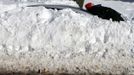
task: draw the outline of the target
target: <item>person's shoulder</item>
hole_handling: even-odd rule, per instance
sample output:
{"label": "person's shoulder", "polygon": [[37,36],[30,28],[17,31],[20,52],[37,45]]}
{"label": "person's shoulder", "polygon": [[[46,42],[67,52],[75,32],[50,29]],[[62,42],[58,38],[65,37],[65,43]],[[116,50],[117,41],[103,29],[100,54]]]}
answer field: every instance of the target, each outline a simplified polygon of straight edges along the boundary
{"label": "person's shoulder", "polygon": [[108,9],[111,10],[112,8],[104,6],[103,6],[100,4],[96,5],[93,6],[95,7],[104,9]]}
{"label": "person's shoulder", "polygon": [[102,5],[100,4],[96,4],[98,5],[94,5],[94,7],[102,7]]}
{"label": "person's shoulder", "polygon": [[109,9],[109,7],[103,6],[100,4],[96,4],[98,5],[94,5],[94,7],[98,7],[105,8]]}

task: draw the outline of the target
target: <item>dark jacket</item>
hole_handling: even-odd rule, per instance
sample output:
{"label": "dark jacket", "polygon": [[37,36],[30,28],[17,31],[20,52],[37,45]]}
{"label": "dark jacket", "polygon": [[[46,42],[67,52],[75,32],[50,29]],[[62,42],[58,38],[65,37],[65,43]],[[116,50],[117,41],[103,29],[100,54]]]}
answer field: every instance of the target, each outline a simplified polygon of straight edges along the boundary
{"label": "dark jacket", "polygon": [[110,18],[114,21],[124,21],[124,19],[122,18],[120,13],[108,7],[106,7],[99,5],[95,5],[93,6],[89,9],[87,9],[88,12],[94,15],[96,15],[101,18],[109,20]]}

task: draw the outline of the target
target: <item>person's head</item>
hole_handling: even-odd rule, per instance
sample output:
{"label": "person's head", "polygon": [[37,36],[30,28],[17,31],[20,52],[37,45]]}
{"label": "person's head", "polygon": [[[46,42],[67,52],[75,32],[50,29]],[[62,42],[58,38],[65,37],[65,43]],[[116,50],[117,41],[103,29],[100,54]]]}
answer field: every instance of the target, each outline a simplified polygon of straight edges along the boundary
{"label": "person's head", "polygon": [[85,7],[87,9],[91,9],[94,4],[90,2],[86,4]]}

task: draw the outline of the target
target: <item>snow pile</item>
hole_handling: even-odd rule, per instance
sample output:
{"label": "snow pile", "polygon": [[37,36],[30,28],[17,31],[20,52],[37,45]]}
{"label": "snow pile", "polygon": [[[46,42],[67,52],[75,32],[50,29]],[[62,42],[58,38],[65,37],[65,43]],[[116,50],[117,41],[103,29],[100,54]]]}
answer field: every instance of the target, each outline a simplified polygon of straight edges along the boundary
{"label": "snow pile", "polygon": [[126,22],[119,22],[121,23],[104,20],[103,20],[95,16],[86,16],[83,14],[76,13],[70,9],[59,10],[61,11],[55,10],[47,9],[43,7],[20,7],[0,14],[0,34],[1,32],[0,41],[0,67],[2,71],[2,69],[16,71],[25,71],[34,70],[36,71],[45,69],[51,72],[55,72],[56,71],[60,72],[77,73],[87,73],[91,72],[102,73],[114,73],[119,74],[124,72],[128,74],[133,74],[134,56],[134,29],[133,24],[129,24]]}

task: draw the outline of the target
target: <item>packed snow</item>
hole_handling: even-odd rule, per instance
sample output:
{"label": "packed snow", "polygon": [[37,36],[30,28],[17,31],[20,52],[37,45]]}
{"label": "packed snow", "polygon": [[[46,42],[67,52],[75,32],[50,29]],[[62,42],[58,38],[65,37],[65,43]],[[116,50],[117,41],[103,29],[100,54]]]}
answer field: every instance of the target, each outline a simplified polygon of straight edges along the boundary
{"label": "packed snow", "polygon": [[[86,16],[85,14],[77,13],[70,9],[57,10],[47,9],[43,6],[37,7],[25,7],[30,3],[26,3],[18,4],[14,3],[8,4],[1,2],[0,9],[0,34],[1,32],[0,39],[0,68],[5,70],[16,71],[30,71],[28,70],[35,71],[42,70],[44,69],[51,72],[56,72],[56,71],[60,72],[77,73],[87,73],[91,72],[102,73],[108,73],[119,74],[124,72],[127,74],[134,74],[133,69],[134,71],[134,26],[133,28],[134,23],[128,22],[113,22],[110,20],[104,20],[92,15]],[[64,3],[64,0],[55,0],[55,2],[51,1],[48,3],[53,4],[60,3]],[[75,2],[68,0],[68,2],[73,4],[73,6],[77,6]],[[133,3],[129,5],[132,8]]]}

